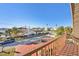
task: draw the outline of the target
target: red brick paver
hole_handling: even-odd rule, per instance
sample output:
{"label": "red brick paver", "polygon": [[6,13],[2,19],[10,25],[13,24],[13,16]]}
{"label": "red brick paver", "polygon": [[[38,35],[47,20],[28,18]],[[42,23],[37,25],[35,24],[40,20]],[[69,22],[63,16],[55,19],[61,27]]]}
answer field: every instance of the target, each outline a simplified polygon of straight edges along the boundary
{"label": "red brick paver", "polygon": [[59,55],[66,56],[78,56],[79,54],[79,46],[77,44],[71,43],[73,44],[66,44],[62,50],[61,50]]}

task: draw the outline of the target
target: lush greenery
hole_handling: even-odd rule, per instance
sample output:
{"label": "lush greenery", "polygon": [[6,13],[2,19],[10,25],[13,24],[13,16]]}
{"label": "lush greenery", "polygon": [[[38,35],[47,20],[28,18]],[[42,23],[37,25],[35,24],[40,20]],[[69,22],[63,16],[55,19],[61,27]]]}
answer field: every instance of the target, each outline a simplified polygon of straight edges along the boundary
{"label": "lush greenery", "polygon": [[72,28],[70,27],[65,27],[65,30],[67,34],[67,38],[71,38],[72,36],[71,37],[72,32]]}
{"label": "lush greenery", "polygon": [[14,27],[11,29],[6,30],[6,34],[12,37],[17,35],[17,34],[21,32],[22,31],[18,30],[18,28]]}
{"label": "lush greenery", "polygon": [[[56,34],[53,35],[58,35],[56,36],[61,35],[65,32],[70,35],[72,32],[72,28],[68,26],[67,27],[62,26],[58,27],[55,31],[54,28],[52,31],[50,28],[46,31],[48,32],[52,33],[51,32]],[[5,33],[0,33],[0,35],[5,34],[7,35],[5,36],[8,36],[13,37],[18,36],[19,33],[21,33],[23,32],[19,29],[15,27],[14,27],[10,29],[7,29]],[[39,28],[33,28],[32,30],[36,32],[36,34],[42,33],[46,32],[43,27],[42,29]],[[5,38],[0,38],[0,42],[1,41],[5,40]],[[16,38],[16,40],[22,40],[22,38]]]}
{"label": "lush greenery", "polygon": [[64,27],[62,26],[60,27],[58,27],[55,31],[57,35],[58,37],[58,35],[62,35],[64,32]]}
{"label": "lush greenery", "polygon": [[58,35],[61,35],[65,32],[70,35],[72,32],[72,28],[67,26],[68,27],[61,26],[59,27],[55,30],[54,30],[58,37]]}
{"label": "lush greenery", "polygon": [[65,30],[67,34],[71,34],[72,32],[72,28],[70,27],[65,27]]}

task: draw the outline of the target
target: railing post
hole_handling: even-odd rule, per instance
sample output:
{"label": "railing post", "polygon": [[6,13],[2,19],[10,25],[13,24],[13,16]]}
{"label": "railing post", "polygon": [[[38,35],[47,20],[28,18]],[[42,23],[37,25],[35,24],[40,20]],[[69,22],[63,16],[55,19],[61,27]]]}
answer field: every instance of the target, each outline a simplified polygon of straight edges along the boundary
{"label": "railing post", "polygon": [[50,53],[49,56],[51,56],[51,52],[53,52],[51,50],[52,46],[51,45],[53,44],[50,44],[49,47],[50,48],[49,53]]}
{"label": "railing post", "polygon": [[45,47],[42,49],[44,50],[43,55],[44,53],[43,57],[44,55],[45,57]]}
{"label": "railing post", "polygon": [[53,47],[53,43],[51,43],[51,55],[52,57]]}
{"label": "railing post", "polygon": [[36,56],[38,56],[38,50],[36,53]]}
{"label": "railing post", "polygon": [[55,49],[55,42],[53,42],[53,55],[55,55],[56,54]]}
{"label": "railing post", "polygon": [[41,56],[44,56],[44,49],[42,47],[41,52]]}

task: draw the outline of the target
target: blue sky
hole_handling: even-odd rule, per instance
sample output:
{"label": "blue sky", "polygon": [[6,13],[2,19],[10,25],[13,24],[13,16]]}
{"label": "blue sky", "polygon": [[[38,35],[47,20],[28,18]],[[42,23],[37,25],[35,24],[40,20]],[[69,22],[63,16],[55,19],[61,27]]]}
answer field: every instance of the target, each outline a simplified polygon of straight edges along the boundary
{"label": "blue sky", "polygon": [[65,3],[61,4],[63,3],[57,4],[53,3],[49,4],[51,3],[38,3],[40,4],[36,3],[23,3],[25,4],[19,3],[20,4],[16,3],[18,4],[0,4],[0,27],[10,27],[19,26],[23,26],[27,25],[25,26],[38,27],[45,27],[47,23],[48,25],[49,23],[49,26],[53,27],[57,24],[59,26],[71,26],[72,24],[71,16],[70,12],[70,8],[69,4],[63,4]]}

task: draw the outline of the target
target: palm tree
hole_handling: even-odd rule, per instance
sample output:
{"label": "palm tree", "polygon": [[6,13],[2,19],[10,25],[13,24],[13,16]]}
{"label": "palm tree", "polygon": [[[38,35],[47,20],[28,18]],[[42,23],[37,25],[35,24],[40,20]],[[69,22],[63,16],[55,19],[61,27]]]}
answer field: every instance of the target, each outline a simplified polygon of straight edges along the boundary
{"label": "palm tree", "polygon": [[11,38],[11,29],[9,29],[5,31],[6,33],[6,37],[8,34]]}
{"label": "palm tree", "polygon": [[11,32],[12,34],[12,36],[16,36],[19,35],[17,34],[21,32],[18,28],[14,27],[13,27]]}
{"label": "palm tree", "polygon": [[9,35],[11,37],[17,36],[17,34],[21,32],[18,28],[14,27],[11,29],[6,30],[6,35]]}

